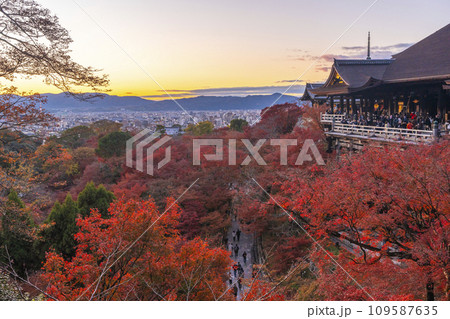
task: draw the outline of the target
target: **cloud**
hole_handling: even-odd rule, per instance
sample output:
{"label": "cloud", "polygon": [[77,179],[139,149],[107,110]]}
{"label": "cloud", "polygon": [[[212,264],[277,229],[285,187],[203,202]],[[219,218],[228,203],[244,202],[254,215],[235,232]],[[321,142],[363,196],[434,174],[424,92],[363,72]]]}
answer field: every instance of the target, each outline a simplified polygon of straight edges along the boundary
{"label": "cloud", "polygon": [[290,55],[289,54],[288,59],[298,61],[306,61],[311,60],[315,58],[314,56],[308,53],[301,53],[303,54],[295,55]]}
{"label": "cloud", "polygon": [[282,80],[275,82],[278,83],[289,83],[304,84],[307,82],[303,80],[291,79],[289,80]]}
{"label": "cloud", "polygon": [[194,97],[198,95],[187,93],[175,93],[167,91],[170,95],[163,93],[165,94],[148,95],[140,96],[141,98],[150,99],[170,99],[171,97],[176,99],[177,98],[181,98]]}
{"label": "cloud", "polygon": [[331,67],[329,66],[318,66],[315,68],[317,71],[324,72],[328,73],[330,71]]}
{"label": "cloud", "polygon": [[[371,54],[372,58],[390,58],[394,55],[410,47],[413,43],[398,43],[393,45],[381,46],[371,46]],[[348,47],[342,47],[342,50],[347,54],[353,56],[359,56],[366,57],[367,53],[367,46],[350,46]]]}
{"label": "cloud", "polygon": [[364,54],[353,54],[349,55],[341,54],[334,55],[336,54],[327,54],[320,57],[320,60],[326,62],[330,62],[330,63],[334,62],[334,59],[362,59],[366,58],[366,55]]}
{"label": "cloud", "polygon": [[343,50],[348,51],[353,51],[357,50],[355,51],[363,50],[367,49],[367,47],[361,46],[352,46],[350,47],[342,47]]}
{"label": "cloud", "polygon": [[[314,68],[315,72],[329,72],[331,65],[334,61],[334,59],[365,59],[367,56],[367,46],[345,46],[340,49],[340,54],[333,54],[329,53],[321,56],[316,56],[305,50],[291,50],[296,54],[288,56],[291,60],[302,61],[309,61],[316,64]],[[382,46],[371,46],[371,57],[374,59],[389,59],[394,55],[406,49],[412,45],[412,43],[399,43],[395,44]]]}
{"label": "cloud", "polygon": [[[261,86],[253,87],[249,86],[216,88],[207,88],[188,90],[182,90],[178,89],[166,90],[172,97],[177,98],[204,96],[235,96],[244,97],[250,95],[270,95],[276,93],[283,93],[288,90],[285,94],[297,95],[303,93],[304,89],[304,85],[297,84],[291,87],[289,86]],[[159,90],[160,94],[140,96],[143,98],[154,99],[170,98],[163,90]],[[291,83],[293,82],[286,82],[280,81],[276,83]],[[286,81],[292,81],[290,80],[283,80]]]}
{"label": "cloud", "polygon": [[[373,46],[370,48],[376,51],[386,51],[399,50],[403,50],[411,46],[414,43],[399,43],[395,44],[386,46]],[[367,46],[352,46],[348,47],[343,47],[341,48],[345,51],[356,51],[367,50]]]}

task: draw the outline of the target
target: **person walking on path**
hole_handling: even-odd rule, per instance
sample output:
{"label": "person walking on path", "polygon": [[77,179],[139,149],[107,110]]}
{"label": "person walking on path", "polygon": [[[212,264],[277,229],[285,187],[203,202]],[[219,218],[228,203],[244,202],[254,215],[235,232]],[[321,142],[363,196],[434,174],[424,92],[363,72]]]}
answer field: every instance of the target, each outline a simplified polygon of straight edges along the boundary
{"label": "person walking on path", "polygon": [[240,247],[236,244],[234,248],[235,256],[236,257],[238,257],[239,248]]}
{"label": "person walking on path", "polygon": [[242,281],[240,277],[238,280],[238,287],[240,291],[242,288]]}
{"label": "person walking on path", "polygon": [[235,263],[232,268],[233,268],[234,273],[234,277],[237,277],[237,273],[238,269],[239,269],[238,264]]}
{"label": "person walking on path", "polygon": [[246,264],[247,258],[247,254],[244,250],[244,253],[242,255],[245,266]]}
{"label": "person walking on path", "polygon": [[236,233],[234,230],[232,234],[233,242],[236,241]]}
{"label": "person walking on path", "polygon": [[239,228],[236,233],[237,240],[239,243],[240,237],[241,232]]}
{"label": "person walking on path", "polygon": [[239,277],[243,276],[244,272],[242,265],[241,266],[240,262],[238,262],[238,273]]}

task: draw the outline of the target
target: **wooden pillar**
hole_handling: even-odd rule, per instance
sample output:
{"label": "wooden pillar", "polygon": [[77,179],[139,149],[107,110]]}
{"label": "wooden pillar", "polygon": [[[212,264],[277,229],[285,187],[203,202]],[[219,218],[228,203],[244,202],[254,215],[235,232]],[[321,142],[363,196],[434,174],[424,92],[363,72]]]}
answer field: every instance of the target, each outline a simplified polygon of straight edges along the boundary
{"label": "wooden pillar", "polygon": [[393,112],[394,114],[399,112],[398,99],[398,97],[397,96],[393,96],[392,101]]}
{"label": "wooden pillar", "polygon": [[390,105],[390,98],[389,96],[385,96],[384,101],[383,99],[384,103],[384,111],[386,111],[387,115],[390,115],[391,114]]}
{"label": "wooden pillar", "polygon": [[444,92],[444,121],[446,121],[450,120],[449,118],[450,106],[450,98],[446,92]]}
{"label": "wooden pillar", "polygon": [[352,113],[353,115],[357,113],[357,111],[356,100],[354,96],[353,95],[351,99]]}
{"label": "wooden pillar", "polygon": [[346,99],[346,112],[348,116],[350,113],[350,100],[348,96]]}
{"label": "wooden pillar", "polygon": [[411,112],[411,95],[412,94],[408,93],[406,100],[407,113],[410,114]]}
{"label": "wooden pillar", "polygon": [[332,95],[330,98],[330,102],[331,114],[334,114],[334,98]]}
{"label": "wooden pillar", "polygon": [[445,105],[445,94],[443,90],[444,89],[440,89],[439,91],[437,105],[438,112],[440,112],[441,116],[441,118],[445,120],[445,112],[446,114]]}
{"label": "wooden pillar", "polygon": [[343,113],[344,107],[344,98],[342,94],[340,97],[340,102],[339,106],[341,113]]}
{"label": "wooden pillar", "polygon": [[437,114],[437,103],[436,105],[432,105],[432,103],[430,103],[430,99],[428,94],[427,96],[424,92],[423,94],[421,97],[421,98],[424,108],[429,115],[432,116],[436,116]]}
{"label": "wooden pillar", "polygon": [[383,101],[383,112],[387,114],[388,116],[389,114],[389,98],[388,96],[384,96]]}
{"label": "wooden pillar", "polygon": [[393,98],[391,94],[388,98],[389,108],[389,115],[393,115],[395,113],[394,104]]}

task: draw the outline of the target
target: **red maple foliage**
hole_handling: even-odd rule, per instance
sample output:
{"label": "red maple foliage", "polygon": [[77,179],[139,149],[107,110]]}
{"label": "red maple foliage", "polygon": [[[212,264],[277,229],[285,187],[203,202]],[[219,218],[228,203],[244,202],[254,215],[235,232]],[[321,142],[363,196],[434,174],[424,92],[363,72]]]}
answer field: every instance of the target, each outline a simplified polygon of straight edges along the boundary
{"label": "red maple foliage", "polygon": [[[449,300],[450,296],[450,258],[448,249],[450,238],[450,194],[448,186],[450,167],[450,150],[448,141],[432,146],[411,146],[404,148],[383,148],[369,147],[364,151],[350,159],[344,159],[336,165],[328,167],[313,179],[295,178],[284,184],[283,189],[277,198],[318,240],[333,240],[338,246],[340,255],[347,256],[338,260],[371,294],[384,299],[401,299],[405,298],[424,299],[426,291],[424,280],[434,282],[436,298]],[[353,299],[346,294],[338,294],[331,296],[327,294],[329,299]],[[400,284],[405,278],[405,269],[408,274],[416,274],[416,278],[409,278],[409,283]],[[385,293],[379,293],[380,284],[373,284],[383,278],[387,280],[383,284]],[[355,290],[360,289],[352,283]]]}
{"label": "red maple foliage", "polygon": [[103,219],[94,209],[90,217],[78,220],[79,232],[76,236],[78,243],[76,255],[70,262],[53,252],[48,252],[42,277],[47,283],[47,293],[59,300],[213,300],[226,290],[225,277],[229,270],[230,260],[228,252],[219,248],[210,248],[207,243],[198,238],[188,241],[182,240],[177,229],[180,208],[170,200],[165,211],[160,213],[152,200],[141,201],[135,200],[119,200],[111,204],[109,211],[111,218]]}

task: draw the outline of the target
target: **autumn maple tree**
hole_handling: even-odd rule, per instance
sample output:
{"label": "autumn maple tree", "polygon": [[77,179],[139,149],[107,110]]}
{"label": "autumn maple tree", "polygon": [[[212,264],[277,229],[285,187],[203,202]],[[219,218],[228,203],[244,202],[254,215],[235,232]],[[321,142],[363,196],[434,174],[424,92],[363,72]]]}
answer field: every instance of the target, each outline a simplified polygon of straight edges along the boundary
{"label": "autumn maple tree", "polygon": [[165,212],[159,212],[153,200],[119,200],[111,204],[109,211],[110,218],[105,219],[94,209],[88,217],[78,220],[77,224],[80,230],[75,237],[78,243],[75,257],[70,261],[66,261],[60,255],[50,251],[47,256],[42,277],[48,284],[47,295],[59,300],[213,300],[226,290],[225,277],[229,270],[230,260],[227,252],[219,248],[209,248],[208,244],[199,238],[187,242],[182,238],[176,228],[180,212],[177,205],[169,201]]}
{"label": "autumn maple tree", "polygon": [[[370,294],[380,299],[425,298],[427,284],[432,283],[437,299],[449,299],[449,282],[450,259],[448,247],[450,236],[449,150],[448,141],[432,146],[409,146],[404,149],[393,147],[380,148],[369,147],[359,154],[349,158],[344,158],[338,163],[329,166],[312,179],[293,177],[283,185],[277,196],[279,203],[312,233],[317,239],[335,243],[339,250],[339,261]],[[369,296],[350,280],[345,286],[359,291],[361,300]],[[335,295],[326,294],[331,299],[355,299],[336,292]],[[329,260],[333,273],[337,272],[335,263]],[[322,252],[322,260],[327,260],[328,256]],[[399,275],[405,271],[410,275]],[[396,272],[400,278],[394,280]],[[409,283],[404,278],[410,278]]]}

